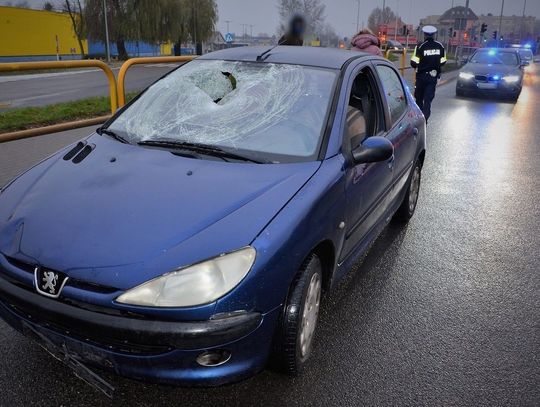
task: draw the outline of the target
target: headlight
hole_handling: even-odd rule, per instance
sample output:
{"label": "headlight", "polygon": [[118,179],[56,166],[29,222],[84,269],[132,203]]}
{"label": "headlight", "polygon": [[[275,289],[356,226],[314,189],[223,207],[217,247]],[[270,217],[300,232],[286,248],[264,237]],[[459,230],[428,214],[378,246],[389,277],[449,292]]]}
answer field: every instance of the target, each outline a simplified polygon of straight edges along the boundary
{"label": "headlight", "polygon": [[507,76],[504,76],[503,79],[505,82],[510,83],[515,83],[519,81],[520,80],[520,76],[516,75],[511,75]]}
{"label": "headlight", "polygon": [[461,72],[460,71],[459,76],[461,79],[469,80],[473,78],[474,78],[474,74],[466,72]]}
{"label": "headlight", "polygon": [[220,298],[229,292],[241,282],[250,270],[255,260],[256,252],[253,247],[247,247],[237,251],[217,257],[213,259],[174,271],[152,280],[130,290],[118,297],[116,301],[120,303],[133,305],[153,307],[182,307],[195,306],[210,303]]}

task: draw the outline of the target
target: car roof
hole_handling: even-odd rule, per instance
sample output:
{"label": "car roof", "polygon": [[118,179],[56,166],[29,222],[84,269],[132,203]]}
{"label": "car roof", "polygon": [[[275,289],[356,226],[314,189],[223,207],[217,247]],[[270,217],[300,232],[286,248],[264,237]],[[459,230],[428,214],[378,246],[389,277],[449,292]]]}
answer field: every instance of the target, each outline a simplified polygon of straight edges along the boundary
{"label": "car roof", "polygon": [[[264,62],[269,63],[288,64],[319,67],[331,69],[341,69],[348,61],[358,58],[379,58],[367,53],[354,51],[342,50],[335,48],[288,46],[278,46],[265,55]],[[198,58],[201,60],[222,60],[237,61],[256,62],[258,56],[272,48],[271,46],[256,46],[252,47],[239,47],[226,49],[206,54]]]}
{"label": "car roof", "polygon": [[512,52],[516,53],[520,50],[516,48],[495,48],[487,47],[485,48],[480,48],[476,50],[479,52],[489,52],[493,50],[497,51],[498,52],[504,51],[505,52]]}

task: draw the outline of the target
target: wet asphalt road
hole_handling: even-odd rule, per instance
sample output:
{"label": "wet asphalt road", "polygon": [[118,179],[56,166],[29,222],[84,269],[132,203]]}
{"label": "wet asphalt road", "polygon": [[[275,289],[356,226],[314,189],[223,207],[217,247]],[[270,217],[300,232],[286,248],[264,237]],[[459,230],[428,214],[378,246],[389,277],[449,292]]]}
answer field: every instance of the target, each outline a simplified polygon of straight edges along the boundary
{"label": "wet asphalt road", "polygon": [[[288,378],[266,371],[242,383],[214,389],[185,389],[144,384],[104,374],[117,388],[116,405],[169,405],[192,406],[241,405],[331,406],[338,405],[512,406],[540,406],[540,135],[540,77],[528,76],[525,90],[517,104],[454,98],[454,82],[439,88],[429,129],[429,149],[423,175],[423,185],[417,213],[407,227],[389,226],[375,243],[365,258],[324,304],[312,360],[305,374],[297,378]],[[112,404],[72,375],[63,365],[0,322],[0,406],[53,405],[104,406]],[[85,134],[84,130],[77,135],[61,135],[0,145],[0,184],[56,147]]]}

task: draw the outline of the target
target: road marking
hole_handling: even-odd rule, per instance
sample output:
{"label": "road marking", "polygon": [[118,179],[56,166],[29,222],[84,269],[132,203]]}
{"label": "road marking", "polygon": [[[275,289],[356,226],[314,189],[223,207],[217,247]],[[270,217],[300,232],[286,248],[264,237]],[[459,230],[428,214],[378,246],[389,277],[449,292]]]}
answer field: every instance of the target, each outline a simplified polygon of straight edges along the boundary
{"label": "road marking", "polygon": [[181,63],[176,64],[172,63],[163,63],[159,64],[147,64],[143,66],[146,68],[155,68],[153,67],[162,68],[174,68],[178,67]]}
{"label": "road marking", "polygon": [[[36,74],[18,75],[0,76],[0,83],[14,82],[24,80],[29,80],[38,79],[61,76],[81,74],[92,73],[101,71],[101,69],[87,69],[89,70],[84,70],[70,71],[60,72],[42,73]],[[110,68],[113,70],[120,70],[119,66],[114,68]]]}
{"label": "road marking", "polygon": [[[45,94],[44,95],[40,95],[29,97],[24,98],[14,99],[9,102],[9,106],[14,107],[20,106],[23,103],[29,101],[43,99],[47,99],[51,97],[59,96],[71,93],[75,93],[80,91],[76,89],[72,90],[70,90],[61,92]],[[55,102],[58,103],[63,103],[61,102]],[[2,107],[1,103],[0,107]]]}

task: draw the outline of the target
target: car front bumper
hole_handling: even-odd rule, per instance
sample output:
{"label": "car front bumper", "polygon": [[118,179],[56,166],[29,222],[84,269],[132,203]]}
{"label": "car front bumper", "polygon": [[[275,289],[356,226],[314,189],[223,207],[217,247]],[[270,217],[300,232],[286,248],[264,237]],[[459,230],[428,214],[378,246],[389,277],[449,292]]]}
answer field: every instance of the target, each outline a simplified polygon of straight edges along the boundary
{"label": "car front bumper", "polygon": [[[145,319],[138,319],[89,311],[33,293],[0,276],[0,317],[19,332],[28,335],[30,329],[59,349],[63,349],[80,362],[108,370],[130,378],[166,383],[194,386],[213,386],[240,380],[250,376],[263,369],[267,359],[276,322],[279,313],[277,309],[265,314],[251,312],[223,315],[207,321],[187,322],[160,321]],[[197,357],[208,350],[223,350],[231,354],[230,360],[218,366],[209,367],[197,364]]]}
{"label": "car front bumper", "polygon": [[[511,84],[507,84],[502,81],[487,84],[479,82],[474,79],[469,80],[459,79],[458,77],[456,88],[459,91],[469,94],[505,96],[516,96],[521,92],[522,86],[521,82]],[[481,87],[484,85],[494,86],[491,88]]]}

